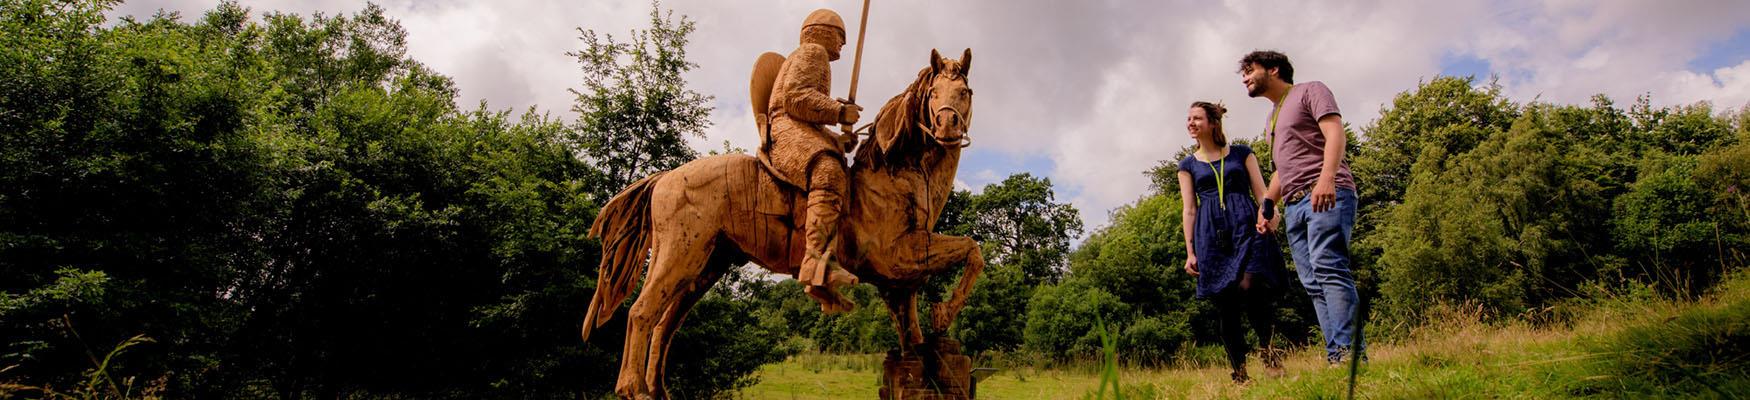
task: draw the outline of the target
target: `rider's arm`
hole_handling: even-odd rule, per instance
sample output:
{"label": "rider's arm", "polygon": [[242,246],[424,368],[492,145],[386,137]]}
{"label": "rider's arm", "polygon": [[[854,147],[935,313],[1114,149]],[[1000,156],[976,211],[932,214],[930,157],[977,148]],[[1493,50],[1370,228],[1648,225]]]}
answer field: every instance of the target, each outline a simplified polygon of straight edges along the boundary
{"label": "rider's arm", "polygon": [[785,69],[786,79],[789,83],[786,94],[785,113],[792,118],[803,121],[821,124],[839,124],[845,105],[829,97],[831,75],[828,56],[825,49],[817,45],[803,45],[786,63],[795,63]]}

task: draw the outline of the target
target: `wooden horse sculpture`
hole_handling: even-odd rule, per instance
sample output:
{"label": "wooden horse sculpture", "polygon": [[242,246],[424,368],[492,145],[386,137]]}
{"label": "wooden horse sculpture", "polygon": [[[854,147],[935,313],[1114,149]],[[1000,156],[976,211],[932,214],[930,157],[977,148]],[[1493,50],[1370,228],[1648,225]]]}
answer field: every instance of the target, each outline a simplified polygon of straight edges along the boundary
{"label": "wooden horse sculpture", "polygon": [[[616,391],[623,398],[667,397],[664,374],[668,345],[688,311],[729,268],[749,261],[780,274],[797,274],[803,251],[802,191],[774,180],[752,155],[732,154],[704,158],[636,181],[605,204],[590,233],[604,242],[596,290],[581,331],[584,339],[608,320],[644,273],[648,254],[649,273],[630,312]],[[923,341],[915,304],[916,292],[928,277],[962,264],[966,266],[950,300],[933,310],[932,329],[944,333],[960,311],[985,263],[977,243],[969,238],[931,233],[952,189],[962,149],[970,144],[971,92],[967,78],[971,57],[969,48],[959,60],[944,58],[932,50],[930,64],[905,91],[888,101],[876,116],[871,137],[857,151],[849,172],[851,183],[834,261],[863,282],[875,285],[888,305],[905,352]]]}

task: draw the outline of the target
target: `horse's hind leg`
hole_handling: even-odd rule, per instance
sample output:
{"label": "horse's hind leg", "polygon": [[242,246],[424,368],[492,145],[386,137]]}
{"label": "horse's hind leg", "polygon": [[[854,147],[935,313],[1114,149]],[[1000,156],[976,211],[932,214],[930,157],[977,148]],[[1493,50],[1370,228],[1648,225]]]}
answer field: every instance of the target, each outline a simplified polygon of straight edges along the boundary
{"label": "horse's hind leg", "polygon": [[736,252],[725,247],[718,247],[704,266],[701,273],[685,291],[678,302],[673,303],[664,313],[661,321],[657,326],[658,331],[653,333],[655,341],[651,345],[651,360],[647,369],[646,379],[652,393],[664,398],[668,397],[665,370],[668,352],[675,333],[680,329],[687,314],[721,277],[738,262],[732,253]]}
{"label": "horse's hind leg", "polygon": [[923,341],[921,330],[917,317],[916,304],[916,297],[917,289],[905,288],[899,288],[891,289],[883,288],[879,290],[888,309],[898,335],[901,353],[912,353],[915,346]]}
{"label": "horse's hind leg", "polygon": [[660,375],[661,364],[652,362],[659,353],[653,345],[660,333],[674,329],[661,324],[669,310],[677,305],[694,286],[711,251],[710,244],[698,236],[678,235],[665,235],[659,231],[654,238],[659,247],[655,249],[642,291],[629,313],[628,328],[616,390],[619,397],[635,399],[666,395],[660,392],[653,392],[650,375]]}

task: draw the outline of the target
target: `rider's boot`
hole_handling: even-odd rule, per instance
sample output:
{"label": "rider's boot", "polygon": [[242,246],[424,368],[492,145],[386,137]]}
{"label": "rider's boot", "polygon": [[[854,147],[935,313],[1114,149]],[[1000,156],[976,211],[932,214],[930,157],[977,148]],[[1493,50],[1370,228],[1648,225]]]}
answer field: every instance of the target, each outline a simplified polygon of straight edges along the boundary
{"label": "rider's boot", "polygon": [[855,277],[844,271],[832,259],[837,247],[837,233],[843,202],[841,194],[846,183],[844,167],[837,161],[827,157],[816,158],[810,169],[809,188],[804,226],[805,230],[804,256],[798,276],[807,294],[814,298],[821,304],[823,312],[829,314],[849,311],[855,308],[855,303],[837,292],[837,288],[857,283]]}

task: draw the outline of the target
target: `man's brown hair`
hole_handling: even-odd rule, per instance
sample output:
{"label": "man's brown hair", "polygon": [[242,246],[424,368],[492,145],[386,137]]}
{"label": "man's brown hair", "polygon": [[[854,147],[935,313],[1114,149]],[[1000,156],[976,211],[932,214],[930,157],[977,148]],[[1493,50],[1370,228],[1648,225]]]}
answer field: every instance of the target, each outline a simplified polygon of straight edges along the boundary
{"label": "man's brown hair", "polygon": [[1271,50],[1259,50],[1246,54],[1239,62],[1239,68],[1242,73],[1250,66],[1254,64],[1261,68],[1268,69],[1274,68],[1278,70],[1278,77],[1283,81],[1290,84],[1294,83],[1293,77],[1294,73],[1294,69],[1288,58],[1285,54]]}

